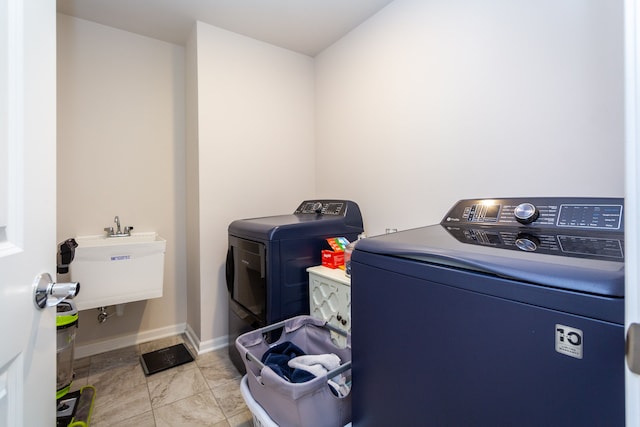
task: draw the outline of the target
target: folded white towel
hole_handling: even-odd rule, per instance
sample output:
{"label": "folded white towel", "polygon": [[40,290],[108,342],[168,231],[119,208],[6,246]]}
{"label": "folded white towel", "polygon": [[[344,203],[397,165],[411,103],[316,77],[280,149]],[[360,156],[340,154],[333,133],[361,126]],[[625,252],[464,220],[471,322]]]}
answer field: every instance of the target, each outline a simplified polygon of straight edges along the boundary
{"label": "folded white towel", "polygon": [[324,375],[329,371],[340,366],[340,358],[332,353],[331,354],[311,355],[306,355],[295,357],[288,361],[289,367],[296,369],[301,369],[311,373],[317,377]]}

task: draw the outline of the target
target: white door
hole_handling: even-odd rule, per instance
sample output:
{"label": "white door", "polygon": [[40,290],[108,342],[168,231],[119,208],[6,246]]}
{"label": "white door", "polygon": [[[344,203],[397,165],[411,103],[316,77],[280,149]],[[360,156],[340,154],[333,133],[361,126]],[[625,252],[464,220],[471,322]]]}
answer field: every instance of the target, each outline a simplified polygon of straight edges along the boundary
{"label": "white door", "polygon": [[34,303],[32,286],[35,278],[41,273],[50,272],[55,279],[56,227],[55,218],[56,200],[56,2],[51,0],[0,0],[0,331],[0,426],[55,426],[56,362],[55,308],[37,309]]}
{"label": "white door", "polygon": [[[625,45],[626,75],[625,83],[626,105],[626,183],[625,206],[626,213],[625,234],[626,264],[625,309],[625,331],[634,323],[640,323],[640,179],[640,30],[639,26],[640,12],[637,0],[625,0]],[[626,426],[640,426],[640,375],[630,371],[627,364],[626,377]]]}

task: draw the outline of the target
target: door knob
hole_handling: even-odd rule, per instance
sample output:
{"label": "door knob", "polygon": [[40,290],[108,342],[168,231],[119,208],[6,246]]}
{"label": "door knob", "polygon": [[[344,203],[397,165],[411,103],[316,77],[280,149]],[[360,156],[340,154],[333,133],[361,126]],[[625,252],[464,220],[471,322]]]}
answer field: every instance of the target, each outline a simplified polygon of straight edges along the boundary
{"label": "door knob", "polygon": [[80,287],[80,283],[75,282],[63,283],[54,283],[49,273],[44,273],[37,276],[33,284],[34,292],[34,301],[36,306],[40,309],[57,305],[66,298],[73,298],[79,293]]}

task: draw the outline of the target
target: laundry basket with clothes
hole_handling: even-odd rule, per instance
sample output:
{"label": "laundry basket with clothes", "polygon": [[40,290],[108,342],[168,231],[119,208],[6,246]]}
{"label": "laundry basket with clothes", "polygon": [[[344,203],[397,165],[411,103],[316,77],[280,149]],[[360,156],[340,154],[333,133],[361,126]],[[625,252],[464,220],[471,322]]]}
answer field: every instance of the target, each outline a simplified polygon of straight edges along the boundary
{"label": "laundry basket with clothes", "polygon": [[[351,422],[351,340],[350,334],[333,327],[322,320],[309,316],[297,316],[279,323],[246,333],[238,337],[235,344],[243,359],[247,372],[248,387],[253,398],[279,426],[340,427]],[[345,348],[337,347],[331,339],[331,330],[347,337],[347,344]],[[270,344],[265,341],[268,332],[281,330],[280,338],[275,342]]]}

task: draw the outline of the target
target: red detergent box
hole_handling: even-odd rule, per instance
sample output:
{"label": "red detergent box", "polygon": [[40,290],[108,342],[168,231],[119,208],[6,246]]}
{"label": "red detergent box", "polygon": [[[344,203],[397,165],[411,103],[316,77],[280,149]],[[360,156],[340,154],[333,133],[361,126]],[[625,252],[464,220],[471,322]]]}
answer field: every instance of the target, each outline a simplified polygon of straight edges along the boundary
{"label": "red detergent box", "polygon": [[338,268],[344,264],[344,251],[339,252],[335,252],[330,250],[321,250],[322,258],[322,265],[333,269]]}
{"label": "red detergent box", "polygon": [[333,269],[338,268],[344,266],[344,250],[349,243],[347,239],[343,237],[335,237],[326,239],[328,243],[332,250],[321,250],[322,258],[322,265]]}

